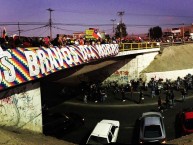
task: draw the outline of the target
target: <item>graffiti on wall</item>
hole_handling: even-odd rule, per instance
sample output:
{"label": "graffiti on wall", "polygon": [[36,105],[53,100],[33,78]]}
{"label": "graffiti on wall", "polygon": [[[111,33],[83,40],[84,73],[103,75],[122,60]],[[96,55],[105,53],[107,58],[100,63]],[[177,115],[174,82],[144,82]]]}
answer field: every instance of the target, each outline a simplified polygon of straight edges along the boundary
{"label": "graffiti on wall", "polygon": [[7,126],[12,126],[18,128],[27,129],[32,130],[38,132],[42,132],[41,126],[42,126],[41,104],[40,89],[39,91],[38,83],[34,84],[29,84],[12,89],[0,94],[1,99],[0,100],[0,125]]}
{"label": "graffiti on wall", "polygon": [[7,49],[5,52],[0,46],[0,90],[33,80],[44,77],[50,74],[58,71],[64,69],[76,66],[82,64],[86,63],[103,58],[110,57],[117,55],[119,51],[119,47],[118,44],[104,44],[98,45],[93,46],[89,45],[82,45],[78,46],[76,45],[72,45],[60,48],[56,47],[50,48],[21,48]]}
{"label": "graffiti on wall", "polygon": [[111,80],[119,82],[120,83],[128,83],[129,79],[129,71],[119,70],[121,71],[118,70],[116,71],[106,80],[109,81]]}

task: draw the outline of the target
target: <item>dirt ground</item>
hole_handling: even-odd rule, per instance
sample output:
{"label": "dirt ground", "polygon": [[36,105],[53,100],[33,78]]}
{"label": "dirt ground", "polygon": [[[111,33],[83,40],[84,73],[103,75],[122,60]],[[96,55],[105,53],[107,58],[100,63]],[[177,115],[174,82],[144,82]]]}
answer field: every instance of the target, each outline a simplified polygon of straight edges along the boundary
{"label": "dirt ground", "polygon": [[154,60],[143,72],[160,72],[165,71],[180,70],[193,68],[193,44],[186,44],[182,45],[172,46],[164,48],[162,52],[156,56]]}
{"label": "dirt ground", "polygon": [[[185,69],[193,68],[193,44],[186,44],[184,45],[176,46],[172,46],[165,48],[164,49],[160,54],[156,56],[154,61],[143,71],[146,72],[150,72],[167,71]],[[75,145],[72,143],[66,142],[58,139],[40,134],[31,133],[26,131],[22,132],[18,131],[17,132],[12,129],[8,128],[2,128],[1,126],[0,131],[0,145]],[[186,136],[181,137],[181,138],[170,141],[168,141],[168,144],[187,145],[193,145],[193,133],[192,135]]]}
{"label": "dirt ground", "polygon": [[53,137],[47,136],[40,134],[30,132],[26,131],[17,131],[17,132],[12,128],[7,128],[1,127],[0,130],[0,145],[74,145],[76,144],[71,143],[61,140],[59,140]]}

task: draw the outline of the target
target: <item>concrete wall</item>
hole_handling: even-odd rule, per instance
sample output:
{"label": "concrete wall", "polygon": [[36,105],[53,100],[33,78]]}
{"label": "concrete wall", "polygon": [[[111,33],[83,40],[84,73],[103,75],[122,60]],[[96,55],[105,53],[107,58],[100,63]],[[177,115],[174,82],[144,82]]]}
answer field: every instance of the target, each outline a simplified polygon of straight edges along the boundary
{"label": "concrete wall", "polygon": [[160,72],[146,73],[142,74],[144,78],[145,77],[148,83],[148,80],[149,82],[151,78],[153,78],[157,79],[161,78],[165,81],[166,79],[170,79],[171,81],[176,80],[178,76],[182,78],[186,76],[188,73],[193,74],[193,69],[187,69],[183,70],[170,71],[164,72]]}
{"label": "concrete wall", "polygon": [[29,84],[22,85],[15,88],[14,88],[0,92],[0,126],[11,126],[15,128],[31,130],[32,131],[40,133],[42,132],[42,122],[41,103],[41,99],[40,84],[38,83],[27,83]]}
{"label": "concrete wall", "polygon": [[[113,70],[117,70],[111,74],[108,78],[104,80],[104,82],[113,81],[118,81],[119,84],[125,84],[129,82],[130,80],[139,78],[140,74],[140,72],[150,64],[154,59],[154,57],[159,53],[157,52],[151,52],[147,53],[137,55],[135,58],[130,58],[128,57],[121,60],[115,65],[110,68],[107,69],[108,71]],[[112,68],[115,67],[116,67],[116,69]]]}

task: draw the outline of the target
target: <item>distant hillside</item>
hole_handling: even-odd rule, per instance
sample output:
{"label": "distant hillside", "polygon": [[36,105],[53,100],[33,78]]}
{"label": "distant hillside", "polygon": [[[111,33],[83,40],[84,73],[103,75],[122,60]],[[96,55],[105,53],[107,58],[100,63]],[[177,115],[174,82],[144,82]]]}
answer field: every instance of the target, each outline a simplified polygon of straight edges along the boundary
{"label": "distant hillside", "polygon": [[157,72],[169,71],[176,70],[189,69],[193,68],[193,44],[183,44],[185,45],[171,46],[167,47],[161,52],[163,53],[158,54],[155,58],[153,62],[145,69],[144,69],[142,73]]}

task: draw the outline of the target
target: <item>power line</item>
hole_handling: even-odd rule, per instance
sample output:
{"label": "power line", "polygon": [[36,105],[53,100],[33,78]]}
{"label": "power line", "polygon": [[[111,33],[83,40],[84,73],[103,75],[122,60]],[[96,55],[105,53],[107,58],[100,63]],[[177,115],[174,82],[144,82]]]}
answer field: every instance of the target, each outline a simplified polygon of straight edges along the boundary
{"label": "power line", "polygon": [[42,33],[38,35],[39,37],[46,33],[48,30],[46,30],[49,28],[47,27],[43,27],[46,28],[47,28],[47,29],[45,29]]}
{"label": "power line", "polygon": [[[113,13],[101,12],[86,11],[82,12],[84,11],[70,10],[55,10],[59,12],[71,13],[86,14],[92,14],[103,15],[107,14],[108,15],[115,15]],[[125,13],[126,16],[136,15],[137,16],[154,16],[155,17],[160,16],[164,16],[169,17],[167,16],[176,17],[182,17],[189,18],[193,18],[193,16],[181,15],[175,15],[163,14],[165,15],[159,14],[147,14],[133,13]]]}
{"label": "power line", "polygon": [[84,12],[84,11],[70,10],[57,10],[55,11],[67,13],[73,13],[84,14],[88,14],[101,15],[99,14],[104,15],[105,14],[110,15],[114,15],[111,13],[101,12],[103,13],[90,11],[85,12],[87,11]]}
{"label": "power line", "polygon": [[37,27],[29,29],[23,30],[22,28],[22,31],[19,27],[19,30],[13,31],[6,31],[9,33],[14,33],[19,32],[20,33],[19,36],[21,33],[25,33],[26,32],[35,30],[40,29],[46,27],[48,27],[48,25],[44,25],[46,26]]}
{"label": "power line", "polygon": [[[52,23],[52,27],[54,25],[69,26],[80,26],[87,27],[102,26],[111,26],[114,24],[89,24],[73,23]],[[25,25],[23,26],[38,25],[49,26],[49,24],[45,22],[38,23],[34,22],[12,22],[6,23],[8,22],[0,22],[0,26],[5,25],[17,25],[18,27],[18,23],[19,23],[20,26]],[[158,25],[160,26],[169,25],[173,26],[171,25],[191,25],[191,23],[176,23],[178,24],[174,23],[176,24],[124,24],[127,26],[152,26]]]}
{"label": "power line", "polygon": [[[183,24],[185,23],[180,23],[176,24],[148,24],[144,25],[136,24],[126,24],[127,27],[148,27],[161,26],[178,26],[185,25]],[[189,24],[185,24],[186,25],[191,25],[190,22]]]}
{"label": "power line", "polygon": [[87,27],[100,26],[112,26],[112,24],[88,24],[74,23],[53,23],[53,25],[57,25],[70,26],[82,26]]}
{"label": "power line", "polygon": [[[45,25],[49,23],[45,22],[19,22],[21,26],[22,25]],[[18,22],[0,22],[0,26],[11,25],[18,25]]]}
{"label": "power line", "polygon": [[48,25],[43,26],[30,29],[25,30],[21,30],[21,32],[25,32],[34,30],[39,29],[46,27],[48,27]]}
{"label": "power line", "polygon": [[53,27],[53,28],[61,30],[68,31],[77,32],[74,30],[65,29],[54,26]]}
{"label": "power line", "polygon": [[145,14],[131,13],[126,13],[127,17],[129,14],[129,16],[133,15],[140,16],[151,16],[155,17],[159,16],[170,17],[180,17],[189,18],[193,18],[193,16],[177,15],[169,15],[165,14],[167,15],[155,14]]}

